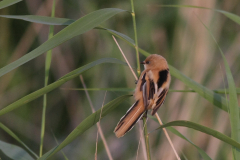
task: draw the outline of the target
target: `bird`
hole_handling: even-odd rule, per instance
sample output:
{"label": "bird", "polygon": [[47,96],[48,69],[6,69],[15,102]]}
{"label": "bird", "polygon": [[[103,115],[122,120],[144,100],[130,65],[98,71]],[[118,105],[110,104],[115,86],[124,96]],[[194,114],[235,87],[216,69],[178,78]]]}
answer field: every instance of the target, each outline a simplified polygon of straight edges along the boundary
{"label": "bird", "polygon": [[156,54],[152,54],[146,58],[146,59],[140,63],[144,65],[144,69],[141,74],[137,83],[134,94],[135,103],[131,106],[124,116],[121,118],[114,131],[117,138],[119,138],[123,136],[134,127],[134,125],[144,116],[142,115],[147,115],[148,110],[152,110],[150,115],[154,115],[164,102],[167,94],[168,93],[171,80],[168,64],[165,58],[160,55]]}

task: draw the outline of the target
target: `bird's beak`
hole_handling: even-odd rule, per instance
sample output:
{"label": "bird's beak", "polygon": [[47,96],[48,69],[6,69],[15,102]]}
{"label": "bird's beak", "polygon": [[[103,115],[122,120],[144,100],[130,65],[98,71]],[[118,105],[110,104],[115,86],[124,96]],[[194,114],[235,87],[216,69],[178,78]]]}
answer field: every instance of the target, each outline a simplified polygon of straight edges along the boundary
{"label": "bird's beak", "polygon": [[145,61],[139,63],[144,64],[145,64]]}

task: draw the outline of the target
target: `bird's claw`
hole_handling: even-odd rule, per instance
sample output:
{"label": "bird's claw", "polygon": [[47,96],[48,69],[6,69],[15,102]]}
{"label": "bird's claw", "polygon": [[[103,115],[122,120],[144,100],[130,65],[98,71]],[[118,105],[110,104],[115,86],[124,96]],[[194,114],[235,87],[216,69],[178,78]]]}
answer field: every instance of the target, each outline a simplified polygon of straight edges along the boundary
{"label": "bird's claw", "polygon": [[135,84],[139,83],[138,82],[138,80],[135,80]]}
{"label": "bird's claw", "polygon": [[141,119],[146,118],[147,118],[147,114],[148,110],[144,113],[143,114],[143,115]]}

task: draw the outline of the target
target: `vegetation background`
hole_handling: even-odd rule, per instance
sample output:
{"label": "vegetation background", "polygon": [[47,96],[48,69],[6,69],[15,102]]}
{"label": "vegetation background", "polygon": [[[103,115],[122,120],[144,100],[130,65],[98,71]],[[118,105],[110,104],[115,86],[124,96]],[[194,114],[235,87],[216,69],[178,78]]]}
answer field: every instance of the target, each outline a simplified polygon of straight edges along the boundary
{"label": "vegetation background", "polygon": [[[191,5],[223,10],[240,16],[240,1],[234,0],[184,0],[180,1],[172,0],[143,0],[134,2],[136,18],[138,41],[139,47],[150,53],[162,54],[170,64],[195,81],[212,90],[228,88],[222,57],[215,43],[204,26],[199,19],[208,27],[216,39],[228,62],[237,87],[239,87],[240,75],[240,52],[240,26],[222,14],[212,10],[180,7],[181,8],[164,7],[159,5]],[[72,89],[84,88],[79,78],[75,78],[47,94],[46,127],[44,141],[43,153],[48,151],[57,144],[55,138],[60,144],[76,126],[92,113],[85,91]],[[54,82],[64,75],[77,68],[100,58],[112,57],[125,61],[110,34],[104,31],[93,29],[54,48],[52,52],[52,62],[49,76],[49,83]],[[169,92],[164,105],[159,109],[158,113],[164,122],[168,122],[176,120],[188,120],[208,127],[230,136],[230,122],[228,113],[216,107],[198,94],[191,92]],[[49,25],[47,25],[0,17],[0,69],[41,45],[48,39]],[[45,58],[45,53],[0,78],[0,107],[2,108],[44,86]],[[10,129],[30,148],[38,155],[39,150],[43,101],[41,97],[7,114],[0,116],[0,121]],[[118,139],[113,132],[115,126],[131,105],[135,101],[131,98],[119,105],[116,109],[101,120],[101,126],[112,155],[115,160],[128,159],[135,159],[138,153],[138,159],[145,159],[141,146],[137,154],[139,139],[139,130],[138,125],[122,138]],[[82,73],[87,88],[135,88],[135,80],[128,67],[120,65],[104,64]],[[72,19],[76,20],[94,11],[105,8],[119,8],[131,11],[131,4],[129,0],[118,0],[114,1],[108,0],[56,0],[55,17]],[[184,127],[174,127],[203,150],[213,159],[224,160],[232,158],[232,150],[231,146],[209,135]],[[94,159],[96,146],[97,127],[94,125],[62,150],[69,159]],[[26,0],[0,10],[0,15],[32,15],[51,16],[53,0]],[[160,126],[150,118],[148,122],[149,140],[152,159],[163,159],[172,160],[176,158],[162,130],[153,131]],[[134,40],[133,24],[131,14],[124,12],[116,15],[100,25],[130,36]],[[202,159],[197,149],[186,141],[170,133],[173,143],[182,159]],[[118,97],[128,93],[122,91],[89,91],[93,105],[96,110],[102,108],[102,102],[106,103]],[[118,39],[119,43],[135,71],[137,66],[135,50],[125,42]],[[175,90],[186,90],[191,89],[173,76],[170,89]],[[97,155],[98,159],[108,159],[103,143],[99,137]],[[19,143],[7,133],[0,130],[0,140],[12,144],[19,145]],[[59,152],[50,159],[64,159],[63,153]],[[66,26],[54,26],[54,34],[61,30]],[[143,61],[145,57],[141,55],[139,60]],[[107,97],[104,102],[105,92]],[[4,155],[1,151],[0,157]]]}

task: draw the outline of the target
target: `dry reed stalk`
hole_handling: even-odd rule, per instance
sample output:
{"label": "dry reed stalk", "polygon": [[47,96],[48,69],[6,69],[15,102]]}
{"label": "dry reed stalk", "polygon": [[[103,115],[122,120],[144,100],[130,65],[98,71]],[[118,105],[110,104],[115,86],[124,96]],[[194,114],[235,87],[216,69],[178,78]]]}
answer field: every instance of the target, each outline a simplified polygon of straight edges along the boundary
{"label": "dry reed stalk", "polygon": [[[98,131],[100,135],[100,137],[101,137],[105,148],[109,159],[112,160],[113,160],[110,150],[108,146],[104,135],[100,125],[100,119],[99,122],[97,124]],[[86,89],[87,89],[86,85],[82,76],[83,75],[80,75],[80,79],[84,88],[84,90],[86,94],[88,100],[91,108],[92,109],[92,113],[96,112],[95,111],[95,109],[94,108],[88,92]],[[96,158],[97,148],[96,146],[95,158]],[[104,96],[104,100],[105,102],[105,98]],[[98,139],[98,135],[97,133],[97,137]],[[96,141],[96,145],[97,147],[97,143]],[[100,117],[101,119],[101,114]],[[105,95],[106,97],[106,94]]]}

